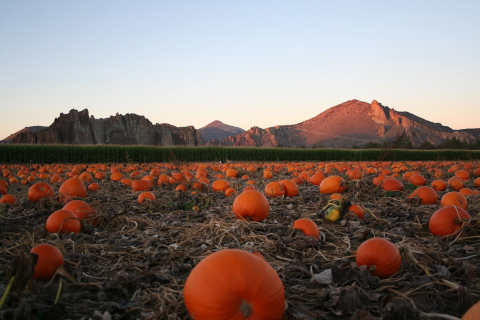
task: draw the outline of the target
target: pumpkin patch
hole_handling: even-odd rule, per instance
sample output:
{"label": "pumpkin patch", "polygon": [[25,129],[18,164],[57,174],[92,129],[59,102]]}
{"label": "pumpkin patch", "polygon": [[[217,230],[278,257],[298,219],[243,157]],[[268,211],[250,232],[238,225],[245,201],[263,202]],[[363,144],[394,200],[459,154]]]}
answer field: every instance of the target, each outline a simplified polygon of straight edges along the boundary
{"label": "pumpkin patch", "polygon": [[[396,161],[200,162],[174,162],[153,163],[33,164],[0,164],[1,180],[0,216],[2,220],[0,270],[6,270],[0,278],[0,286],[6,288],[11,280],[14,258],[18,270],[32,269],[25,288],[7,296],[0,310],[8,315],[22,309],[19,297],[30,300],[33,313],[45,312],[45,318],[70,318],[74,319],[107,317],[124,319],[233,319],[395,318],[397,305],[407,316],[418,315],[419,309],[404,298],[422,302],[421,312],[462,317],[474,302],[480,280],[475,271],[480,265],[476,256],[480,234],[479,215],[480,211],[478,161]],[[31,252],[38,254],[38,264],[33,268],[22,255]]]}

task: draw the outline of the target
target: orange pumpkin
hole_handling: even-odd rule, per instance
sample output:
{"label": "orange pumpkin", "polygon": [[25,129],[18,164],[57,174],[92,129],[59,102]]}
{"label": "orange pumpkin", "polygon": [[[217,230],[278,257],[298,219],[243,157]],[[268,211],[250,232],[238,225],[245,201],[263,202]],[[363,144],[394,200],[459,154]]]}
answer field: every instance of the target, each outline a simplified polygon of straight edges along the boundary
{"label": "orange pumpkin", "polygon": [[27,195],[30,202],[38,202],[40,199],[45,198],[50,198],[54,196],[54,192],[53,187],[48,184],[43,182],[39,182],[34,184],[29,188],[28,193]]}
{"label": "orange pumpkin", "polygon": [[336,175],[332,175],[324,179],[320,184],[319,188],[321,193],[324,194],[339,193],[343,193],[346,189],[346,184],[345,180],[341,177]]}
{"label": "orange pumpkin", "polygon": [[30,252],[38,255],[38,260],[34,270],[33,278],[38,279],[44,279],[48,280],[52,278],[57,268],[64,265],[64,260],[63,255],[60,250],[56,247],[49,244],[40,244],[33,248]]}
{"label": "orange pumpkin", "polygon": [[95,192],[98,191],[100,187],[99,186],[97,183],[92,183],[88,186],[88,190],[93,191],[91,192]]}
{"label": "orange pumpkin", "polygon": [[149,191],[151,188],[152,184],[150,181],[146,180],[136,180],[132,182],[132,189],[134,192],[143,191]]}
{"label": "orange pumpkin", "polygon": [[265,193],[270,197],[274,197],[272,198],[278,197],[282,197],[285,195],[285,191],[282,184],[278,182],[269,182],[265,187]]}
{"label": "orange pumpkin", "polygon": [[408,198],[419,198],[421,204],[436,204],[437,202],[439,197],[437,193],[433,188],[427,186],[423,186],[416,189],[410,194]]}
{"label": "orange pumpkin", "polygon": [[402,191],[404,187],[402,183],[398,180],[393,178],[386,178],[382,183],[382,188],[386,191]]}
{"label": "orange pumpkin", "polygon": [[225,249],[207,256],[192,270],[186,281],[183,293],[186,307],[191,317],[196,320],[229,319],[281,319],[284,313],[285,297],[283,283],[273,268],[263,259],[249,252],[237,249]]}
{"label": "orange pumpkin", "polygon": [[213,181],[211,188],[212,186],[212,190],[217,191],[225,192],[230,186],[230,183],[226,180],[220,179]]}
{"label": "orange pumpkin", "polygon": [[479,320],[480,318],[480,301],[479,301],[471,307],[470,308],[462,317],[461,320]]}
{"label": "orange pumpkin", "polygon": [[458,170],[455,172],[455,176],[456,176],[460,178],[464,181],[468,181],[469,179],[469,172],[466,170],[465,170],[461,169],[463,170]]}
{"label": "orange pumpkin", "polygon": [[463,195],[456,191],[452,191],[452,192],[447,193],[442,197],[441,202],[441,206],[445,206],[452,205],[458,206],[466,210],[468,206],[468,204],[467,200]]}
{"label": "orange pumpkin", "polygon": [[429,223],[429,229],[432,234],[438,236],[442,236],[451,235],[457,233],[462,227],[465,222],[461,220],[471,221],[471,216],[462,208],[454,205],[450,205],[441,208],[434,213],[430,218]]}
{"label": "orange pumpkin", "polygon": [[238,174],[237,170],[236,170],[232,168],[231,168],[226,171],[225,176],[227,178],[231,178],[233,179],[237,177],[238,175]]}
{"label": "orange pumpkin", "polygon": [[318,185],[325,179],[325,175],[321,172],[318,172],[311,176],[310,181],[310,183],[314,185]]}
{"label": "orange pumpkin", "polygon": [[426,182],[426,181],[425,177],[419,174],[413,174],[410,179],[410,183],[416,186],[425,186]]}
{"label": "orange pumpkin", "polygon": [[176,188],[175,190],[178,192],[184,192],[186,191],[186,187],[182,184],[179,184]]}
{"label": "orange pumpkin", "polygon": [[248,190],[238,195],[235,199],[233,205],[233,212],[237,218],[242,218],[247,220],[262,221],[268,216],[269,212],[269,205],[268,201],[264,195],[258,191],[254,190]]}
{"label": "orange pumpkin", "polygon": [[237,191],[233,188],[227,188],[225,191],[225,196],[228,197],[232,195],[238,194],[237,193]]}
{"label": "orange pumpkin", "polygon": [[84,185],[81,179],[76,177],[74,177],[69,179],[62,183],[60,187],[59,192],[62,196],[73,197],[86,197],[87,195],[87,190]]}
{"label": "orange pumpkin", "polygon": [[364,212],[363,208],[362,208],[358,205],[354,205],[356,204],[352,205],[347,209],[351,212],[352,212],[357,215],[360,219],[364,219]]}
{"label": "orange pumpkin", "polygon": [[119,181],[124,178],[123,174],[119,172],[114,172],[116,173],[112,173],[111,178],[110,176],[111,181]]}
{"label": "orange pumpkin", "polygon": [[296,220],[293,225],[293,228],[301,230],[306,236],[310,236],[319,239],[320,232],[318,226],[312,220],[304,218],[302,218]]}
{"label": "orange pumpkin", "polygon": [[91,222],[92,225],[95,226],[98,224],[98,220],[94,219],[96,214],[96,212],[92,207],[91,209],[90,205],[83,201],[79,200],[73,200],[68,203],[62,208],[64,210],[68,210],[72,212],[77,215],[77,217],[81,220],[86,220],[87,222]]}
{"label": "orange pumpkin", "polygon": [[462,179],[456,176],[452,177],[447,181],[447,183],[453,190],[458,191],[464,187],[464,183]]}
{"label": "orange pumpkin", "polygon": [[282,184],[282,185],[285,191],[285,196],[288,197],[295,197],[297,196],[299,192],[298,185],[294,182],[291,180],[283,180],[279,182]]}
{"label": "orange pumpkin", "polygon": [[356,253],[356,262],[357,266],[367,265],[368,267],[375,266],[377,269],[371,272],[372,275],[382,278],[387,278],[395,274],[400,270],[402,261],[400,253],[397,247],[389,241],[383,238],[371,238],[360,245]]}
{"label": "orange pumpkin", "polygon": [[81,224],[76,214],[69,210],[63,209],[56,211],[49,216],[46,222],[46,228],[48,232],[53,233],[59,233],[59,232],[63,233],[67,232],[79,233],[81,229]]}
{"label": "orange pumpkin", "polygon": [[155,201],[156,198],[155,197],[153,193],[149,192],[142,192],[138,197],[137,199],[138,203],[143,203],[145,199],[146,200]]}
{"label": "orange pumpkin", "polygon": [[4,194],[0,200],[0,203],[5,203],[13,205],[15,204],[17,200],[15,196],[10,194]]}
{"label": "orange pumpkin", "polygon": [[439,180],[434,180],[431,185],[432,188],[437,191],[445,191],[446,189],[446,184],[443,180],[437,179]]}

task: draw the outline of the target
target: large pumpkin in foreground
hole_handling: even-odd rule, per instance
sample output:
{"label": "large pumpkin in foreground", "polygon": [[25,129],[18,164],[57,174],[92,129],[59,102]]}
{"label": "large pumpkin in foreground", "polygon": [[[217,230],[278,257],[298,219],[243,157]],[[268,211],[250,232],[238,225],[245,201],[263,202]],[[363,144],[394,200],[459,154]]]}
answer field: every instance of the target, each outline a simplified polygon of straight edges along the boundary
{"label": "large pumpkin in foreground", "polygon": [[400,253],[397,247],[389,241],[383,238],[371,238],[360,245],[356,253],[356,262],[357,266],[367,265],[368,267],[375,266],[376,270],[371,272],[372,275],[382,278],[386,278],[391,276],[399,271],[401,267],[401,262],[402,262]]}
{"label": "large pumpkin in foreground", "polygon": [[264,195],[258,191],[254,190],[249,190],[242,193],[235,198],[233,205],[233,212],[237,218],[242,218],[247,220],[262,221],[268,216],[269,212],[269,205],[268,201]]}
{"label": "large pumpkin in foreground", "polygon": [[184,289],[184,298],[186,307],[191,317],[196,320],[212,320],[233,319],[268,320],[281,319],[284,311],[285,299],[284,286],[276,271],[263,259],[249,252],[237,249],[226,249],[214,253],[202,260],[191,272],[186,281]]}

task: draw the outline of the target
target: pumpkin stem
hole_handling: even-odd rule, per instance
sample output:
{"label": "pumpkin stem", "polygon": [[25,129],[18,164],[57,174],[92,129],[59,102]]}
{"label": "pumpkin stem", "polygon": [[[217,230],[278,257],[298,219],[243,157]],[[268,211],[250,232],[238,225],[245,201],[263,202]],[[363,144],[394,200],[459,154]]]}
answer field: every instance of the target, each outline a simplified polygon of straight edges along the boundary
{"label": "pumpkin stem", "polygon": [[241,305],[240,307],[240,311],[241,311],[243,315],[243,319],[247,318],[251,316],[251,308],[249,303],[243,300]]}

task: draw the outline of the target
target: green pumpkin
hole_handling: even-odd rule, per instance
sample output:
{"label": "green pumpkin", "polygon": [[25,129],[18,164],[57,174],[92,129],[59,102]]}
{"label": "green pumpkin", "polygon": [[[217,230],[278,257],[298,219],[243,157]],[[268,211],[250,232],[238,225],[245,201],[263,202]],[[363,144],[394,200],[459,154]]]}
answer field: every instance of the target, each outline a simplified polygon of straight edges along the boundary
{"label": "green pumpkin", "polygon": [[325,214],[326,221],[327,220],[333,222],[335,222],[339,220],[343,217],[342,207],[338,206],[330,206]]}

